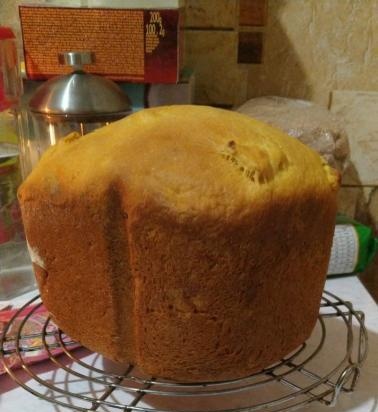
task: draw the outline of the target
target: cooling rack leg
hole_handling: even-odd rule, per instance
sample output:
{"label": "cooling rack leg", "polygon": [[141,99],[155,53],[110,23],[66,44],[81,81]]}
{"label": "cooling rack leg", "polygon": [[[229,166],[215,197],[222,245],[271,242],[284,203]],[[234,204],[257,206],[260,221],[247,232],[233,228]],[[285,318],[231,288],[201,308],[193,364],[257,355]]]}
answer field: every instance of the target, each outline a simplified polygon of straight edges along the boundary
{"label": "cooling rack leg", "polygon": [[[344,369],[339,378],[335,386],[333,395],[331,400],[329,404],[331,407],[335,406],[341,391],[351,392],[354,388],[356,383],[359,376],[360,370],[357,365],[350,365]],[[348,388],[345,386],[351,381],[350,387]]]}

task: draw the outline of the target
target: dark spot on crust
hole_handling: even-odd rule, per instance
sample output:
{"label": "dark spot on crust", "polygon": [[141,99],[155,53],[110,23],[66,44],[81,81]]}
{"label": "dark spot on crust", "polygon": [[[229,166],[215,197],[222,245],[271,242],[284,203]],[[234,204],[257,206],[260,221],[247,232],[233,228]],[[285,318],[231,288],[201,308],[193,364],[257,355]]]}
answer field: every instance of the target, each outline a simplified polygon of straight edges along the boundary
{"label": "dark spot on crust", "polygon": [[236,145],[235,141],[231,140],[228,142],[228,147],[234,150],[235,148],[236,150]]}

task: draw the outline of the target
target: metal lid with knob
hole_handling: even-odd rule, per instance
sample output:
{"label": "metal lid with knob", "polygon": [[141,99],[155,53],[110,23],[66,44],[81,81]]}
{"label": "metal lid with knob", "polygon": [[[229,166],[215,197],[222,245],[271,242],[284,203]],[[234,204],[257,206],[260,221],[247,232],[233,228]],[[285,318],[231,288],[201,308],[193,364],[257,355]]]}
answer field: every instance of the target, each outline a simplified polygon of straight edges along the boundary
{"label": "metal lid with knob", "polygon": [[131,105],[128,97],[117,84],[112,81],[100,76],[87,73],[83,70],[83,65],[94,63],[94,55],[90,52],[68,52],[59,55],[60,62],[73,67],[73,72],[67,75],[55,77],[47,81],[36,90],[29,102],[29,109],[35,114],[46,116],[49,120],[56,121],[62,121],[95,122],[107,120],[111,121],[128,115],[131,111]]}

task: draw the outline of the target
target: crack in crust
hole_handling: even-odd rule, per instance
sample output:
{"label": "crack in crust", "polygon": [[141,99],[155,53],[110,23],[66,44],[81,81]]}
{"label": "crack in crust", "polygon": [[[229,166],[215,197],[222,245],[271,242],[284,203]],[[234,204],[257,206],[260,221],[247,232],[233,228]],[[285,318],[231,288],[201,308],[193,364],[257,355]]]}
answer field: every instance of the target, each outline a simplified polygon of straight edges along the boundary
{"label": "crack in crust", "polygon": [[227,147],[221,152],[221,156],[253,183],[262,184],[267,183],[273,180],[277,174],[286,170],[289,168],[289,161],[286,155],[278,145],[270,143],[273,147],[275,154],[273,158],[265,148],[244,144],[237,143],[233,140],[231,140],[227,143]]}

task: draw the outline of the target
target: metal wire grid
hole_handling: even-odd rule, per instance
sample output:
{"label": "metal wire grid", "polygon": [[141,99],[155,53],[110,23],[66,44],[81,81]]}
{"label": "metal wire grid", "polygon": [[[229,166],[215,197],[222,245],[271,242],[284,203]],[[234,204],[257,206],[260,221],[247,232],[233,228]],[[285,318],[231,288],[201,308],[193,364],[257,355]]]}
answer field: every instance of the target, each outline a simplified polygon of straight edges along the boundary
{"label": "metal wire grid", "polygon": [[[73,342],[51,323],[51,318],[47,317],[41,331],[32,335],[24,332],[27,324],[33,314],[42,304],[38,295],[27,303],[13,316],[7,325],[0,340],[0,357],[9,376],[22,387],[34,395],[56,405],[83,412],[94,411],[106,411],[189,412],[210,411],[217,412],[284,411],[293,411],[315,401],[331,406],[335,405],[340,392],[349,392],[354,390],[363,363],[367,354],[367,333],[364,323],[364,312],[354,310],[352,304],[343,300],[328,292],[323,293],[317,327],[318,335],[315,339],[311,338],[295,351],[274,365],[246,378],[223,382],[181,383],[171,382],[143,376],[131,365],[127,365],[122,373],[118,373],[79,358],[72,349]],[[319,372],[312,364],[321,356],[333,330],[328,323],[337,319],[345,333],[345,346],[340,359],[327,358],[328,370]],[[25,364],[23,357],[25,353],[43,349],[64,382],[63,387],[58,379],[46,379],[34,371],[32,366]],[[11,370],[8,357],[15,353],[21,362],[21,370]],[[18,328],[14,330],[15,319],[34,303],[38,304],[24,316]],[[42,345],[30,346],[24,345],[25,339],[42,338]],[[55,348],[62,348],[64,355],[56,356],[51,352]],[[19,378],[22,371],[26,372],[29,380]],[[83,390],[83,384],[89,385]]]}

